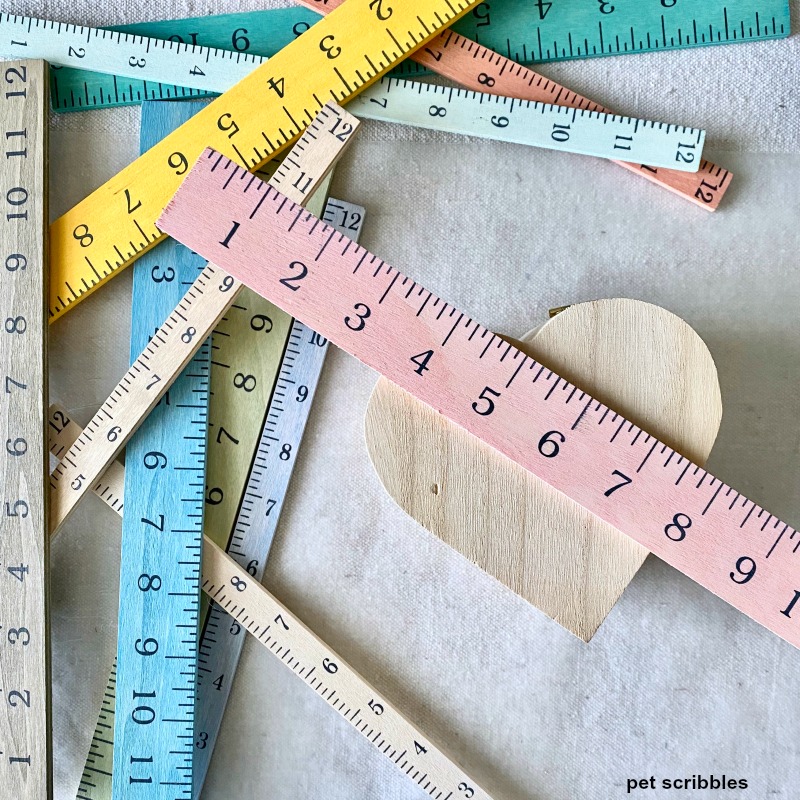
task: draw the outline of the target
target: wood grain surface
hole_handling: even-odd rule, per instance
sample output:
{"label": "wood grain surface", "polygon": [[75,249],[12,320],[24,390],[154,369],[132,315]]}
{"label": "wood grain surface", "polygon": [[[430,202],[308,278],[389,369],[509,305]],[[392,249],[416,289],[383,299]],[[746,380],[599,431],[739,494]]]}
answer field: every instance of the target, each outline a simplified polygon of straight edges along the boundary
{"label": "wood grain surface", "polygon": [[[400,507],[437,536],[585,641],[591,639],[647,556],[648,551],[382,377],[375,388],[366,413],[366,440],[369,453],[383,486]],[[715,366],[707,347],[687,323],[661,308],[637,301],[616,299],[573,305],[516,343],[524,351],[701,465],[711,451],[721,420],[721,398]]]}

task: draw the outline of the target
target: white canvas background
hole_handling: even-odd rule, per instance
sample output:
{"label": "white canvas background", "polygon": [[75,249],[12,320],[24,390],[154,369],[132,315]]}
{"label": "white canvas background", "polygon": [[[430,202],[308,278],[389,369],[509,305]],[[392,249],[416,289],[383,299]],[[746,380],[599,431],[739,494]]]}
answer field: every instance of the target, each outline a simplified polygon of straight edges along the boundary
{"label": "white canvas background", "polygon": [[[330,355],[264,583],[499,800],[610,800],[625,797],[626,778],[720,773],[750,781],[748,791],[644,792],[638,796],[794,800],[800,790],[800,703],[797,692],[800,653],[654,558],[649,559],[591,644],[584,645],[406,518],[385,495],[369,463],[363,439],[363,414],[376,374],[336,349]],[[785,41],[546,65],[540,70],[620,111],[707,127],[709,157],[735,171],[735,181],[719,212],[712,216],[609,164],[582,158],[369,123],[335,175],[333,193],[369,209],[363,243],[498,331],[519,335],[544,320],[549,307],[599,297],[630,296],[661,304],[689,321],[706,340],[718,366],[726,413],[710,465],[716,474],[790,522],[800,522],[800,348],[798,259],[800,207],[800,37]],[[264,649],[247,642],[204,796],[209,799],[422,798],[422,794]],[[53,546],[53,649],[56,798],[74,798],[115,644],[120,523],[116,515],[89,496]],[[123,274],[52,327],[52,396],[86,422],[127,366],[130,273]],[[138,110],[122,109],[59,117],[51,125],[51,213],[57,216],[137,155]],[[263,7],[272,3],[22,0],[6,4],[4,10],[97,25]]]}

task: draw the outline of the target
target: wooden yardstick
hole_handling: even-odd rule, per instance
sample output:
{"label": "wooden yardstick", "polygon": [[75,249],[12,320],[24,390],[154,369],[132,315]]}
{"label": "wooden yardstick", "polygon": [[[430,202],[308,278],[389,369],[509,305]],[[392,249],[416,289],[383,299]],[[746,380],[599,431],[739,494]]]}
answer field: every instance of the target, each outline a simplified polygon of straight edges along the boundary
{"label": "wooden yardstick", "polygon": [[3,797],[18,800],[41,800],[52,795],[51,774],[48,614],[48,579],[47,400],[46,227],[48,218],[46,190],[48,74],[44,61],[18,61],[4,63],[0,118],[4,156],[0,161],[0,195],[3,199],[0,226],[2,246],[0,276],[0,354],[2,440],[0,455],[0,700],[0,786]]}

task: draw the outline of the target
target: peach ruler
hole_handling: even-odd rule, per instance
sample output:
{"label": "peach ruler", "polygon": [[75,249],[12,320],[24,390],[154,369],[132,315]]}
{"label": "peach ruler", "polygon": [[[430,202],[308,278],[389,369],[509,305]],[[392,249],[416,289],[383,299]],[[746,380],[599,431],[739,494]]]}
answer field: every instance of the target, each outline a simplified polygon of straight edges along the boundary
{"label": "peach ruler", "polygon": [[233,274],[237,279],[610,524],[787,641],[800,647],[800,574],[798,568],[800,537],[796,530],[488,330],[480,324],[316,218],[271,187],[255,196],[245,193],[250,176],[232,162],[208,148],[159,219],[159,228]]}
{"label": "peach ruler", "polygon": [[[548,103],[592,111],[611,113],[609,109],[461,35],[450,29],[439,34],[424,47],[411,55],[411,60],[433,72],[448,78],[468,89],[527,101]],[[697,172],[692,173],[621,161],[615,163],[641,176],[710,211],[716,210],[732,181],[732,172],[703,158]],[[297,0],[300,4],[324,14],[338,7],[345,0]],[[488,4],[481,7],[488,10]]]}

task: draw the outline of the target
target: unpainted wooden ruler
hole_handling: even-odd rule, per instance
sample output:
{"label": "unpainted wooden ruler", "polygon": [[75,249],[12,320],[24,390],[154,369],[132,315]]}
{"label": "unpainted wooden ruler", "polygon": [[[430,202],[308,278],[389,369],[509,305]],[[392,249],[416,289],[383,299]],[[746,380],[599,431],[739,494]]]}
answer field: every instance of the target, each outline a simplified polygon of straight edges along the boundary
{"label": "unpainted wooden ruler", "polygon": [[48,615],[49,569],[46,424],[48,386],[47,367],[47,159],[48,72],[43,61],[15,61],[2,64],[3,88],[0,97],[0,126],[3,154],[0,164],[0,196],[3,200],[0,222],[0,381],[2,433],[0,437],[0,676],[0,784],[3,796],[20,800],[41,800],[52,796],[50,716],[50,677]]}
{"label": "unpainted wooden ruler", "polygon": [[[278,523],[327,351],[328,341],[298,321],[293,321],[281,363],[277,382],[266,413],[258,445],[249,475],[242,482],[244,489],[242,501],[230,538],[221,545],[233,559],[257,580],[261,582],[269,552]],[[241,628],[220,606],[214,605],[206,621],[198,658],[197,723],[195,729],[195,772],[194,795],[199,798],[217,738],[244,641]],[[327,202],[323,217],[332,227],[355,241],[359,238],[366,212],[364,208],[341,200],[332,199]]]}
{"label": "unpainted wooden ruler", "polygon": [[[210,540],[205,539],[203,555],[202,586],[207,595],[227,612],[240,628],[246,630],[285,664],[434,800],[490,800],[490,796],[406,719],[362,677],[278,601],[254,578]],[[52,416],[59,415],[59,433],[51,436],[51,450],[64,452],[81,433],[80,426],[70,420],[65,410],[53,407]],[[96,490],[100,497],[119,496],[124,482],[124,467],[115,461],[106,472]],[[105,729],[99,726],[94,736],[103,737]],[[85,771],[79,796],[83,797],[86,775]],[[89,773],[89,783],[96,777],[96,773]]]}
{"label": "unpainted wooden ruler", "polygon": [[[527,68],[479,44],[456,33],[451,29],[440,34],[411,56],[411,60],[469,89],[521,100],[546,103],[610,113],[608,109]],[[710,211],[717,208],[732,180],[732,174],[726,169],[704,159],[699,162],[699,169],[692,173],[626,161],[615,161],[621,166]],[[322,6],[314,0],[299,0],[309,7],[322,11],[332,10],[343,0],[329,0]],[[485,7],[479,6],[477,12]]]}
{"label": "unpainted wooden ruler", "polygon": [[[744,42],[788,36],[790,29],[788,0],[714,0],[683,0],[679,2],[645,3],[635,0],[607,3],[570,3],[563,0],[493,0],[479,6],[455,24],[453,30],[521,63],[528,63],[686,47]],[[132,34],[271,57],[318,20],[303,8],[284,8],[241,13],[131,24],[110,29]],[[201,96],[202,92],[174,85],[67,68],[52,72],[53,105],[56,110],[65,111],[133,104],[149,99]],[[392,72],[395,76],[425,73],[431,66],[405,60]],[[332,1],[308,0],[307,5],[320,13],[337,5]]]}
{"label": "unpainted wooden ruler", "polygon": [[[122,530],[117,657],[113,796],[122,799],[132,792],[141,798],[181,797],[183,787],[191,787],[202,536],[205,501],[206,449],[210,379],[210,340],[204,342],[126,446],[125,499],[127,509]],[[171,239],[145,254],[134,267],[131,315],[130,360],[136,359],[203,269],[206,261]],[[142,112],[140,150],[144,153],[190,116],[193,110],[178,104],[147,104]],[[200,334],[190,326],[181,335],[190,340]]]}
{"label": "unpainted wooden ruler", "polygon": [[787,641],[800,646],[800,579],[798,575],[800,536],[796,530],[491,332],[477,322],[270,189],[257,208],[228,171],[241,169],[209,149],[190,173],[158,222],[161,228],[196,251],[225,265],[243,282],[450,419],[525,468]]}
{"label": "unpainted wooden ruler", "polygon": [[[190,166],[209,144],[254,170],[296,139],[330,98],[342,103],[359,93],[406,56],[476,5],[479,0],[412,0],[391,4],[385,1],[349,3],[339,8],[248,75],[183,126],[92,193],[50,226],[51,270],[50,314],[54,318],[164,237],[154,222]],[[39,29],[32,20],[17,30],[14,17],[0,17],[0,52],[7,54],[32,48],[33,36],[52,24],[45,21]],[[84,47],[87,59],[91,51],[92,33],[81,33],[81,41],[68,44],[69,30],[65,26],[56,38],[63,38],[67,59],[70,47]],[[148,70],[148,53],[133,51],[129,57],[137,66],[144,58],[144,66],[131,68]],[[103,63],[91,64],[102,69]]]}
{"label": "unpainted wooden ruler", "polygon": [[[56,530],[120,451],[192,357],[202,342],[236,299],[241,284],[212,264],[208,264],[95,415],[50,477],[51,530]],[[280,186],[302,203],[313,193],[348,145],[359,124],[356,118],[330,102],[323,108],[273,176],[269,185]],[[254,175],[243,178],[245,192],[256,200],[265,196],[266,185]]]}

